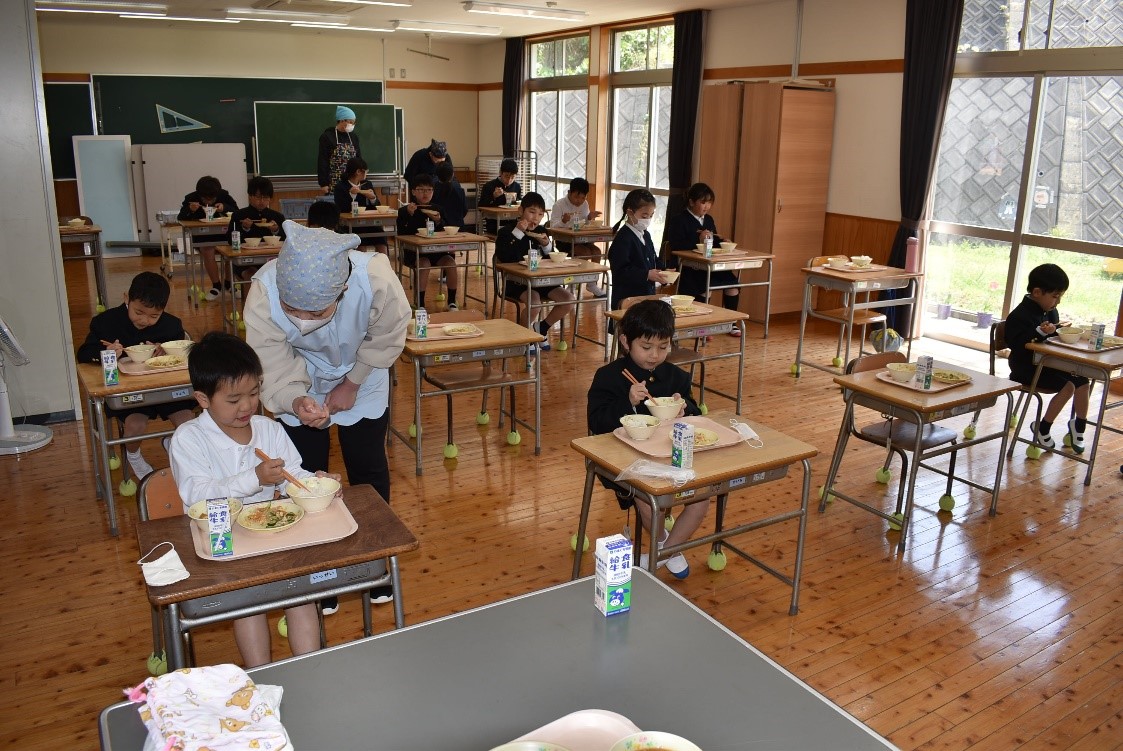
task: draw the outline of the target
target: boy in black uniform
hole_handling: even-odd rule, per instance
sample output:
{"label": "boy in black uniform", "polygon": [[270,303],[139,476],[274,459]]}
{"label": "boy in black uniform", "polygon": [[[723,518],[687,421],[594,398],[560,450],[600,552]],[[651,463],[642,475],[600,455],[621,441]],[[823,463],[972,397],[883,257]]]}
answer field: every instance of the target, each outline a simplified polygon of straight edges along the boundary
{"label": "boy in black uniform", "polygon": [[[521,201],[522,193],[520,184],[515,180],[518,170],[518,164],[514,159],[506,158],[501,163],[499,176],[489,181],[483,185],[477,197],[477,207],[501,207],[507,205],[505,193],[515,193],[515,202]],[[490,234],[496,234],[498,230],[497,222],[489,219],[485,224],[485,231]]]}
{"label": "boy in black uniform", "polygon": [[[398,209],[397,227],[399,236],[414,235],[425,228],[427,220],[433,220],[435,232],[443,232],[444,220],[440,207],[432,202],[434,193],[433,178],[427,174],[421,174],[416,177],[411,185],[411,194],[414,200]],[[429,268],[433,265],[447,267],[448,301],[448,308],[451,312],[459,309],[456,303],[459,273],[455,267],[455,259],[453,253],[437,253],[423,254],[419,259],[417,253],[407,248],[402,248],[402,255],[405,265],[418,268],[419,302],[421,307],[425,307],[425,295],[429,274]]]}
{"label": "boy in black uniform", "polygon": [[[276,234],[283,243],[285,235],[281,226],[286,217],[269,207],[274,194],[273,185],[268,178],[258,176],[249,180],[247,187],[249,206],[234,211],[227,229],[227,239],[229,243],[233,231],[239,231],[243,240],[250,238],[261,238]],[[238,269],[239,275],[243,280],[249,280],[261,265],[239,265]]]}
{"label": "boy in black uniform", "polygon": [[435,187],[433,202],[439,206],[446,224],[450,226],[463,227],[467,211],[467,201],[464,189],[455,177],[453,166],[445,161],[437,166],[437,180]]}
{"label": "boy in black uniform", "polygon": [[[186,220],[201,221],[206,218],[206,207],[214,206],[216,216],[237,211],[238,207],[236,201],[223,189],[219,180],[212,176],[203,176],[197,182],[195,191],[185,196],[178,217],[181,221]],[[213,287],[205,294],[206,300],[216,300],[219,295],[219,271],[215,256],[214,244],[228,241],[228,236],[221,234],[194,236],[193,243],[200,245],[197,250],[202,257],[204,267]],[[231,281],[226,280],[226,288],[230,289]],[[221,231],[221,225],[217,225],[215,229]]]}
{"label": "boy in black uniform", "polygon": [[[170,293],[168,281],[161,275],[150,272],[142,272],[133,279],[123,304],[98,315],[91,320],[89,334],[77,352],[78,363],[100,363],[100,351],[112,349],[122,358],[124,348],[140,344],[156,344],[188,338],[178,317],[164,312]],[[144,434],[149,419],[158,417],[169,420],[175,427],[193,418],[194,399],[121,410],[106,409],[107,415],[123,419],[123,438]],[[138,480],[154,470],[141,454],[137,442],[126,445],[126,457]]]}

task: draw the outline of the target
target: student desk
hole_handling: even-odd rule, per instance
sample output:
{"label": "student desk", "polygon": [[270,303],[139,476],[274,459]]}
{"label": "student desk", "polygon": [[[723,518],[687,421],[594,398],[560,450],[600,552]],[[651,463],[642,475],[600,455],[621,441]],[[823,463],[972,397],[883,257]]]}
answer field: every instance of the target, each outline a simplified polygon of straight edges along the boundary
{"label": "student desk", "polygon": [[[482,336],[462,338],[445,338],[426,341],[406,338],[403,354],[413,362],[415,397],[412,419],[416,432],[416,445],[410,445],[411,438],[390,424],[390,431],[415,453],[415,474],[422,475],[422,446],[421,405],[422,399],[496,388],[501,389],[517,385],[534,385],[534,425],[517,417],[514,403],[509,407],[513,430],[519,424],[535,432],[535,454],[539,455],[541,446],[541,369],[537,368],[523,377],[507,374],[507,359],[527,357],[530,346],[542,342],[542,336],[518,324],[505,319],[475,321],[471,323],[484,332]],[[429,368],[470,363],[484,363],[492,360],[503,360],[503,368],[499,377],[491,379],[474,378],[461,385],[447,388],[423,391],[422,387],[426,372]],[[502,396],[500,402],[500,426],[504,413]]]}
{"label": "student desk", "polygon": [[[914,325],[920,308],[919,281],[924,274],[909,272],[899,268],[875,265],[875,270],[858,272],[839,270],[826,267],[804,268],[800,270],[804,275],[804,294],[796,359],[794,367],[797,376],[802,366],[806,365],[831,373],[840,374],[850,358],[850,348],[856,311],[886,308],[901,305],[911,305]],[[802,354],[808,316],[840,324],[843,328],[842,335],[845,341],[845,354],[839,367],[828,367],[803,359]],[[812,310],[812,291],[814,287],[843,293],[845,311],[841,319]],[[910,286],[909,297],[882,300],[872,299],[875,293],[885,290],[901,289]],[[911,356],[911,338],[908,342],[907,354]],[[859,302],[858,295],[865,295],[867,301]]]}
{"label": "student desk", "polygon": [[[465,308],[469,299],[475,299],[487,307],[487,280],[485,276],[484,283],[483,298],[470,297],[468,290],[468,269],[472,266],[483,266],[486,262],[486,237],[470,233],[460,232],[454,234],[439,232],[430,237],[422,235],[397,235],[398,250],[408,249],[416,253],[418,264],[423,255],[443,253],[465,254],[463,262],[456,262],[452,268],[452,273],[460,273],[459,269],[464,269],[463,287]],[[414,301],[414,307],[420,307],[419,265],[410,267]],[[474,250],[477,254],[477,262],[472,265],[469,255]],[[439,274],[442,268],[433,266],[432,270]]]}
{"label": "student desk", "polygon": [[[341,233],[353,233],[363,238],[384,238],[389,239],[397,236],[397,212],[393,210],[387,211],[375,211],[366,211],[356,216],[348,213],[341,213],[339,220],[338,229]],[[376,231],[360,233],[357,230],[370,228]]]}
{"label": "student desk", "polygon": [[[1043,368],[1049,367],[1083,376],[1093,381],[1100,381],[1103,385],[1098,418],[1094,421],[1090,418],[1087,424],[1095,426],[1089,455],[1087,459],[1073,452],[1054,452],[1088,466],[1084,482],[1085,487],[1090,484],[1102,428],[1117,433],[1123,433],[1120,429],[1104,424],[1107,411],[1123,405],[1123,399],[1109,403],[1110,381],[1113,373],[1123,369],[1123,348],[1095,352],[1080,350],[1047,341],[1043,343],[1031,342],[1025,346],[1034,353],[1036,369],[1029,388],[1030,395],[1036,393],[1037,382]],[[1011,442],[1007,452],[1007,458],[1011,458],[1017,441],[1033,445],[1033,441],[1018,437],[1023,426],[1032,396],[1024,399],[1015,431],[1015,440]]]}
{"label": "student desk", "polygon": [[[62,247],[62,256],[64,261],[79,261],[94,262],[95,281],[98,297],[98,303],[108,306],[112,306],[107,296],[106,276],[103,252],[100,237],[102,230],[98,225],[85,225],[77,227],[66,225],[59,225],[60,240]],[[78,254],[67,253],[65,247],[69,245],[83,245],[82,252]]]}
{"label": "student desk", "polygon": [[184,243],[184,263],[187,274],[188,285],[187,296],[189,302],[193,302],[195,308],[198,308],[198,295],[193,293],[204,293],[208,290],[203,289],[206,273],[201,257],[196,252],[195,238],[213,235],[223,235],[222,239],[203,242],[198,244],[198,248],[210,247],[214,248],[221,244],[227,244],[225,237],[229,222],[229,216],[220,220],[180,220],[178,225],[182,228]]}
{"label": "student desk", "polygon": [[[732,352],[719,352],[709,355],[698,352],[697,362],[707,362],[730,358],[737,358],[736,395],[710,388],[700,391],[698,403],[703,403],[705,390],[735,401],[735,412],[740,415],[743,392],[745,352],[745,330],[744,323],[748,318],[747,313],[706,305],[711,309],[708,314],[687,316],[676,315],[673,341],[689,340],[729,333],[738,327],[743,335],[737,339],[738,349]],[[615,310],[605,313],[610,319],[618,324],[626,311]],[[666,296],[660,295],[644,296],[642,299],[665,300]],[[612,357],[619,340],[612,337]],[[610,348],[606,342],[605,360],[610,358]]]}
{"label": "student desk", "polygon": [[616,235],[610,226],[597,225],[591,226],[584,224],[581,229],[575,230],[571,228],[561,226],[555,227],[547,227],[547,233],[556,240],[573,244],[591,244],[604,243],[606,249],[601,255],[601,260],[607,256],[607,249]]}
{"label": "student desk", "polygon": [[[562,265],[547,259],[541,259],[537,271],[531,271],[525,262],[494,263],[497,287],[496,294],[500,301],[499,317],[503,315],[506,302],[506,283],[508,279],[531,289],[558,286],[570,287],[575,294],[572,343],[575,348],[578,338],[608,347],[608,335],[602,340],[584,336],[578,333],[577,320],[580,306],[590,304],[607,306],[611,296],[611,286],[608,267],[597,262],[580,259],[570,259]],[[543,310],[559,303],[544,297],[536,304],[531,303],[529,299],[519,304],[525,311],[525,324],[529,329],[535,310]],[[580,285],[600,282],[603,276],[607,292],[605,297],[583,299],[580,294]]]}
{"label": "student desk", "polygon": [[[759,423],[745,420],[757,432],[764,444],[763,448],[753,448],[743,442],[727,447],[694,452],[694,479],[678,487],[666,479],[646,479],[614,480],[619,474],[636,460],[653,458],[633,448],[610,433],[579,438],[571,441],[570,446],[585,457],[586,475],[571,579],[576,579],[580,574],[582,551],[596,475],[635,491],[635,501],[649,504],[652,511],[649,535],[651,540],[659,540],[656,530],[662,530],[668,509],[716,497],[715,531],[679,545],[660,549],[657,555],[649,555],[648,570],[654,575],[658,561],[694,547],[711,544],[715,553],[726,547],[792,587],[789,615],[797,614],[811,472],[809,460],[819,453],[816,448]],[[772,499],[762,502],[768,515],[730,528],[723,526],[728,497],[732,491],[784,479],[793,464],[802,464],[803,474],[799,509],[780,510]],[[798,518],[793,575],[789,577],[727,541],[730,537]],[[729,415],[709,415],[716,421],[725,422]],[[653,459],[669,465],[670,459]]]}
{"label": "student desk", "polygon": [[[620,713],[642,728],[666,730],[688,738],[709,751],[755,748],[876,750],[895,747],[645,571],[633,570],[631,611],[605,619],[593,605],[593,580],[585,578],[396,631],[248,670],[255,682],[285,687],[280,716],[296,749],[431,751],[438,749],[488,750],[572,712],[597,707]],[[99,726],[102,751],[139,751],[147,735],[134,703],[120,702],[101,711]],[[736,690],[714,690],[724,676],[736,677]],[[377,676],[408,676],[408,680],[378,680]]]}
{"label": "student desk", "polygon": [[[770,297],[774,255],[765,253],[745,252],[736,250],[732,252],[716,251],[712,257],[708,258],[696,251],[674,251],[673,255],[678,258],[680,266],[705,272],[705,300],[709,301],[712,292],[730,289],[743,289],[757,287],[764,287],[764,316],[763,321],[745,320],[763,325],[764,338],[768,338]],[[711,281],[712,273],[718,271],[730,271],[735,273],[737,280],[736,284],[712,286]],[[741,282],[740,272],[744,270],[760,269],[767,265],[767,273],[764,281]]]}
{"label": "student desk", "polygon": [[[219,297],[220,313],[224,332],[229,330],[236,334],[239,328],[240,316],[236,300],[231,298],[231,315],[226,313],[226,301],[228,296],[234,298],[233,291],[246,286],[250,282],[237,278],[236,267],[248,265],[261,265],[278,256],[282,245],[269,245],[261,244],[256,247],[249,247],[243,244],[240,250],[236,251],[228,244],[214,246],[219,257],[220,280],[222,284]],[[231,280],[231,291],[224,288],[227,280]]]}
{"label": "student desk", "polygon": [[[105,386],[102,367],[96,364],[82,363],[77,366],[80,389],[84,392],[89,412],[88,426],[93,463],[96,496],[107,503],[110,531],[113,536],[118,536],[114,491],[109,464],[109,447],[147,438],[170,436],[175,429],[151,431],[139,437],[111,438],[105,408],[122,409],[192,399],[192,390],[187,369],[183,369],[138,376],[121,373],[118,386]],[[122,448],[121,462],[125,461]]]}
{"label": "student desk", "polygon": [[[842,387],[846,408],[824,487],[819,509],[824,512],[828,496],[840,498],[896,524],[893,515],[882,511],[838,490],[834,485],[850,435],[855,406],[865,407],[873,411],[917,426],[915,445],[908,449],[912,454],[907,482],[904,488],[905,500],[898,551],[903,552],[912,514],[917,473],[921,467],[945,476],[949,473],[924,463],[936,457],[996,439],[1000,441],[1000,452],[996,465],[993,486],[988,487],[957,476],[954,480],[991,494],[990,516],[996,515],[1008,435],[1007,428],[1013,408],[1012,393],[1021,387],[1017,382],[956,366],[936,362],[936,367],[947,368],[967,373],[972,379],[969,383],[933,393],[928,393],[880,381],[876,370],[836,377],[833,381]],[[963,440],[922,451],[923,428],[950,417],[974,412],[995,406],[1000,395],[1007,396],[1006,415],[997,431],[968,440]]]}
{"label": "student desk", "polygon": [[149,601],[154,607],[163,608],[165,643],[169,671],[186,667],[182,635],[194,627],[309,603],[328,597],[363,591],[364,636],[372,635],[369,589],[387,578],[384,566],[366,565],[389,558],[389,577],[394,590],[394,613],[396,628],[404,626],[404,610],[397,555],[418,549],[420,543],[371,486],[363,485],[343,489],[344,502],[357,524],[357,531],[338,541],[226,561],[204,560],[196,553],[187,514],[137,523],[136,532],[140,551],[148,551],[163,541],[172,541],[190,577],[179,582],[161,587],[145,586]]}
{"label": "student desk", "polygon": [[484,236],[488,239],[494,241],[496,235],[486,232],[487,219],[496,223],[496,233],[503,224],[516,222],[521,211],[519,204],[514,206],[486,207],[476,207],[477,225],[477,233]]}

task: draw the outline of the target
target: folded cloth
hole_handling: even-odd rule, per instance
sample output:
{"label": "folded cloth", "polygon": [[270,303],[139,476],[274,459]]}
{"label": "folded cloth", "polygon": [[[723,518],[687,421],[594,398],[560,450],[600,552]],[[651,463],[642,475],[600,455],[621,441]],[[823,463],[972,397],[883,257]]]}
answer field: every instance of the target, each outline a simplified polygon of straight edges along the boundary
{"label": "folded cloth", "polygon": [[274,686],[257,686],[240,667],[230,664],[183,669],[148,679],[127,693],[130,700],[139,703],[138,711],[149,732],[144,751],[241,751],[251,749],[263,751],[294,751],[278,714],[282,689]]}

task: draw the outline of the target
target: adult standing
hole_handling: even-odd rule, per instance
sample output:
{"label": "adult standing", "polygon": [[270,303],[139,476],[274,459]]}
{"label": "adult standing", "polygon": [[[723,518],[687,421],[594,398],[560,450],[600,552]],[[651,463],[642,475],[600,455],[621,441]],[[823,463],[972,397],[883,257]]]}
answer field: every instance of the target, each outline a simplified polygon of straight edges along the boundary
{"label": "adult standing", "polygon": [[404,176],[408,184],[412,187],[414,178],[420,174],[427,174],[432,176],[435,185],[438,180],[437,170],[439,165],[446,163],[452,167],[453,161],[448,154],[446,142],[432,139],[429,146],[415,152],[410,159],[404,171]]}
{"label": "adult standing", "polygon": [[339,104],[336,110],[336,126],[327,128],[321,135],[319,141],[317,172],[319,185],[323,194],[330,194],[343,176],[344,167],[351,158],[362,156],[358,137],[354,132],[357,116],[351,108]]}

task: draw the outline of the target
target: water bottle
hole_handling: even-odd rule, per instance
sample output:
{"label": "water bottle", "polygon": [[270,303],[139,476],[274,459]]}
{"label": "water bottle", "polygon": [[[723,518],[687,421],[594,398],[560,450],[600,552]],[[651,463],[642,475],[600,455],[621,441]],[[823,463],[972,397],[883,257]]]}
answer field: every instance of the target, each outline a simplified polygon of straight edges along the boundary
{"label": "water bottle", "polygon": [[427,218],[425,226],[427,236],[432,237],[435,233],[435,224],[431,218]]}
{"label": "water bottle", "polygon": [[236,252],[240,252],[241,246],[241,234],[239,230],[234,230],[231,234],[231,245],[232,249]]}
{"label": "water bottle", "polygon": [[712,258],[713,254],[713,240],[712,235],[706,237],[704,241],[704,257],[708,258]]}
{"label": "water bottle", "polygon": [[530,271],[538,271],[540,256],[538,247],[532,244],[532,245],[528,252],[528,267]]}
{"label": "water bottle", "polygon": [[919,260],[918,239],[914,237],[909,237],[906,241],[906,251],[905,270],[910,273],[919,273]]}

